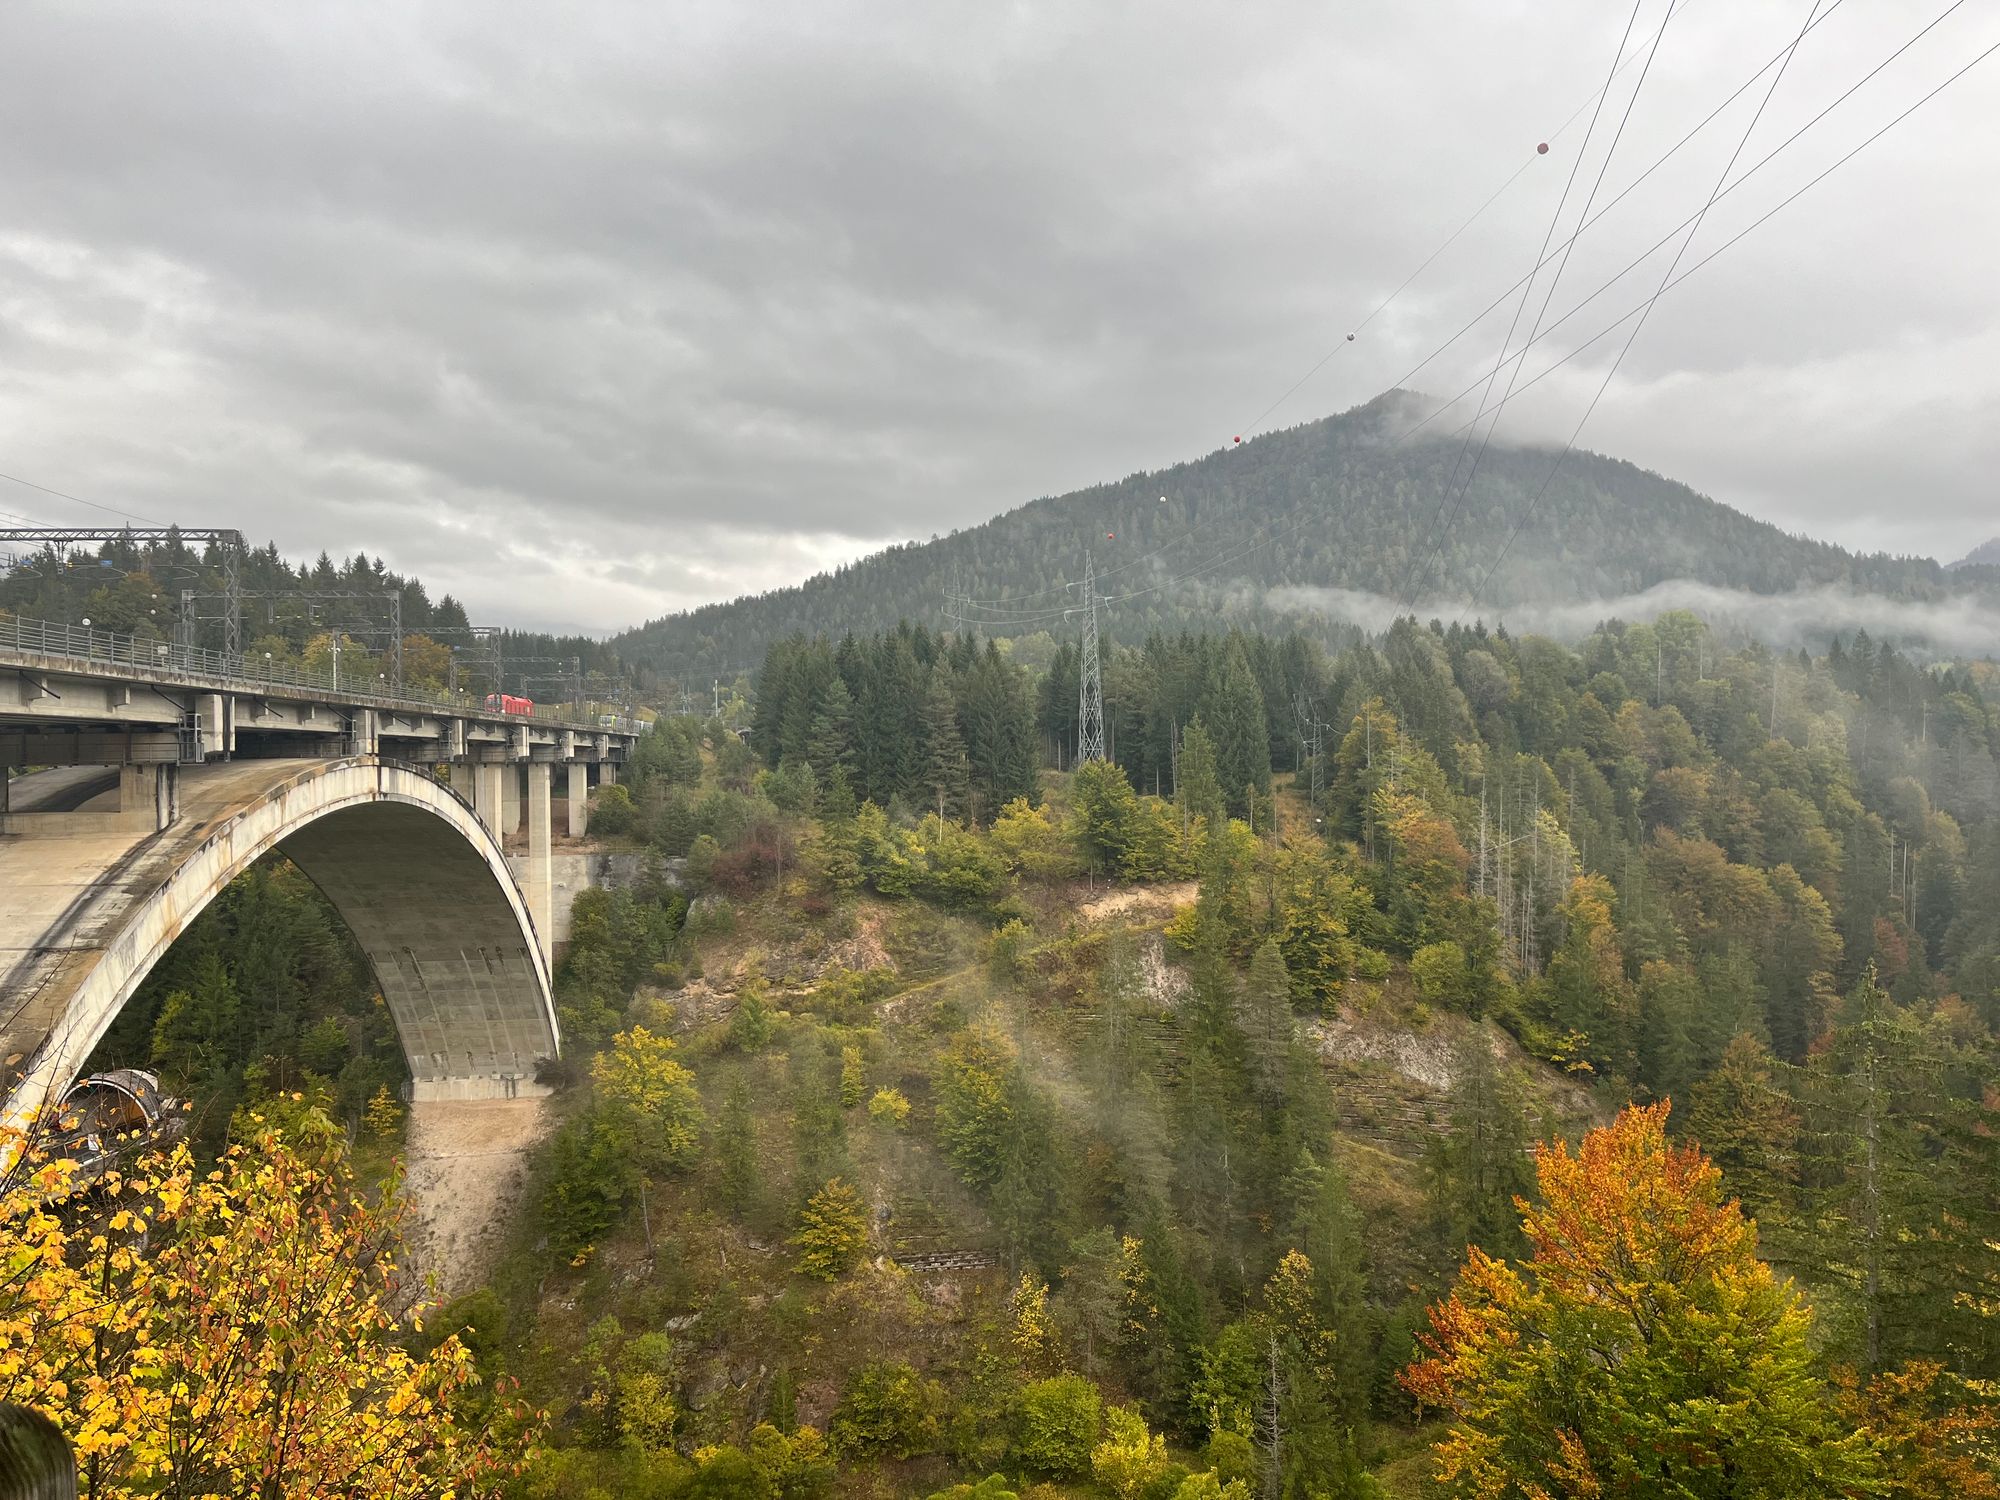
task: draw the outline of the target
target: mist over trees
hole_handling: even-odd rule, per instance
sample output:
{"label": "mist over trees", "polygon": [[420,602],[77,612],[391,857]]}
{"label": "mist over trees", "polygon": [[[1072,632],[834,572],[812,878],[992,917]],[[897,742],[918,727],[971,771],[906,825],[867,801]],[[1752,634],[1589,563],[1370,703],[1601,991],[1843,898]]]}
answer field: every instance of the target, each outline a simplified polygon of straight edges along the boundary
{"label": "mist over trees", "polygon": [[[1028,504],[963,532],[897,546],[788,588],[668,616],[618,636],[613,644],[633,662],[738,668],[790,634],[875,634],[918,619],[1002,637],[1072,634],[1062,610],[1079,602],[1086,550],[1093,556],[1104,594],[1121,598],[1110,624],[1126,642],[1225,624],[1280,635],[1300,622],[1281,606],[1284,590],[1355,590],[1394,601],[1470,598],[1548,474],[1552,452],[1494,445],[1462,503],[1443,524],[1461,445],[1431,430],[1399,443],[1429,406],[1423,398],[1394,392],[1346,413],[1270,434],[1190,462]],[[2000,571],[1972,567],[1950,575],[1929,559],[1864,556],[1781,530],[1619,459],[1572,452],[1477,601],[1489,613],[1513,603],[1617,599],[1678,578],[1766,595],[1837,584],[1901,599],[1938,599],[1972,589],[1990,601],[2000,589]],[[1350,639],[1354,631],[1317,626],[1327,641]]]}

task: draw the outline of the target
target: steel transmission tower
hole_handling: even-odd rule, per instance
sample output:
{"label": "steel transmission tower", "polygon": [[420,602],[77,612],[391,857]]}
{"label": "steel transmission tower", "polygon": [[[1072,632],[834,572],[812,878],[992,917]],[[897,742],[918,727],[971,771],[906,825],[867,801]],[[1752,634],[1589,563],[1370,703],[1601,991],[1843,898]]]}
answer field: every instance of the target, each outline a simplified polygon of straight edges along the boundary
{"label": "steel transmission tower", "polygon": [[1106,759],[1101,672],[1093,566],[1087,553],[1084,585],[1083,630],[1080,663],[1080,703],[1077,764]]}

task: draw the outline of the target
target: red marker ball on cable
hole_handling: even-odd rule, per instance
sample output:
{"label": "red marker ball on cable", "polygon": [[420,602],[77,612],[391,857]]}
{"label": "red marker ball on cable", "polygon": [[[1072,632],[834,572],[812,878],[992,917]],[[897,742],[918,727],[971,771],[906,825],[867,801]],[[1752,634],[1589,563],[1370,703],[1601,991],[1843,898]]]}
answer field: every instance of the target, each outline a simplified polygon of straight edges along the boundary
{"label": "red marker ball on cable", "polygon": [[1243,440],[1240,435],[1236,435],[1233,439],[1233,443],[1240,445]]}
{"label": "red marker ball on cable", "polygon": [[1547,143],[1538,143],[1537,150],[1538,155],[1546,155],[1550,149]]}
{"label": "red marker ball on cable", "polygon": [[1115,539],[1115,533],[1111,532],[1106,532],[1107,540],[1111,540]]}

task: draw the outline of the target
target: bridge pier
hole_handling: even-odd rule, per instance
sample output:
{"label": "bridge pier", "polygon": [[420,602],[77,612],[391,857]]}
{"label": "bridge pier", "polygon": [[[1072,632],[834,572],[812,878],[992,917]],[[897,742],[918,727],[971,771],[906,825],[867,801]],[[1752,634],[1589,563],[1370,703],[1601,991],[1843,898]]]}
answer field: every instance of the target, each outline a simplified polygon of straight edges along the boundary
{"label": "bridge pier", "polygon": [[553,964],[553,903],[551,795],[552,765],[546,761],[530,761],[526,767],[528,786],[528,822],[529,854],[527,892],[529,913],[546,963]]}
{"label": "bridge pier", "polygon": [[474,768],[476,792],[475,810],[479,819],[497,839],[501,833],[502,774],[507,768],[497,763],[478,763]]}
{"label": "bridge pier", "polygon": [[588,767],[580,761],[571,760],[567,766],[567,800],[568,834],[571,839],[580,839],[586,836],[588,824]]}
{"label": "bridge pier", "polygon": [[502,769],[499,835],[503,842],[519,833],[522,821],[521,771],[518,764],[507,764]]}

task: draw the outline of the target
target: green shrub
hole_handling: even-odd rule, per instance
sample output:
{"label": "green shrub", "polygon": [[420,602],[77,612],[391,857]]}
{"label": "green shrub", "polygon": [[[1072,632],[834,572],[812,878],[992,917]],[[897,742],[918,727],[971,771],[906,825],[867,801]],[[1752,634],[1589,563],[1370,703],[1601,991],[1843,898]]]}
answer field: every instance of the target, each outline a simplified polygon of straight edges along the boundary
{"label": "green shrub", "polygon": [[615,838],[627,836],[632,832],[637,820],[637,810],[627,787],[617,784],[600,785],[590,796],[588,816],[588,829],[597,836]]}
{"label": "green shrub", "polygon": [[1161,1482],[1171,1467],[1162,1436],[1151,1433],[1143,1415],[1133,1407],[1113,1407],[1105,1412],[1104,1437],[1092,1452],[1091,1469],[1095,1480],[1123,1500],[1141,1500]]}
{"label": "green shrub", "polygon": [[542,1216],[552,1250],[568,1258],[581,1257],[619,1218],[634,1175],[630,1143],[605,1114],[593,1110],[575,1117],[558,1130],[549,1145],[548,1174],[542,1197]]}
{"label": "green shrub", "polygon": [[942,1389],[902,1361],[868,1365],[858,1372],[835,1412],[828,1430],[836,1451],[844,1456],[909,1458],[936,1450],[940,1435],[939,1414],[945,1401]]}
{"label": "green shrub", "polygon": [[1471,977],[1463,948],[1455,941],[1443,941],[1420,948],[1412,955],[1410,966],[1419,994],[1427,1001],[1463,1009],[1471,1000]]}
{"label": "green shrub", "polygon": [[988,938],[987,959],[989,973],[998,983],[1013,984],[1026,977],[1034,936],[1032,929],[1026,922],[1015,918],[1004,923]]}
{"label": "green shrub", "polygon": [[961,1483],[930,1495],[926,1500],[1019,1500],[1019,1496],[999,1474],[991,1474],[976,1484]]}
{"label": "green shrub", "polygon": [[1223,1430],[1214,1434],[1204,1450],[1203,1459],[1224,1484],[1240,1480],[1249,1485],[1257,1479],[1257,1462],[1255,1450],[1249,1438],[1236,1431]]}
{"label": "green shrub", "polygon": [[1017,1455],[1029,1468],[1058,1477],[1074,1477],[1090,1473],[1092,1453],[1097,1446],[1103,1421],[1103,1402],[1096,1385],[1078,1374],[1065,1374],[1029,1384],[1022,1393]]}
{"label": "green shrub", "polygon": [[865,1060],[862,1048],[854,1044],[845,1044],[841,1052],[840,1094],[843,1107],[851,1108],[861,1105],[865,1095]]}
{"label": "green shrub", "polygon": [[893,1129],[901,1129],[911,1111],[910,1100],[898,1089],[886,1087],[877,1090],[869,1102],[868,1113],[873,1121]]}

